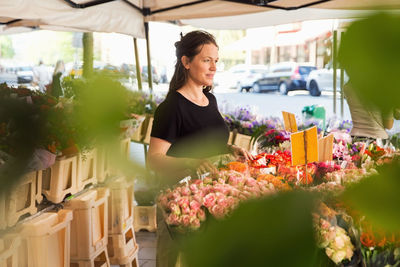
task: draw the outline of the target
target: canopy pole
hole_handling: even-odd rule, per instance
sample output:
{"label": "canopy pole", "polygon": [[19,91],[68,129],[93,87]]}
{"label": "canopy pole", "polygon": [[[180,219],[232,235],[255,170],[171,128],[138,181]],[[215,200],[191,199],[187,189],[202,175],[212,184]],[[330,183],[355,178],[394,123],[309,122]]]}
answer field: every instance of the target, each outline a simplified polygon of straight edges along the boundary
{"label": "canopy pole", "polygon": [[[342,66],[340,69],[340,91],[341,95],[340,99],[341,107],[341,116],[343,120],[344,114],[344,95],[343,91],[344,81],[344,70]],[[340,36],[340,40],[342,40],[344,35],[344,32],[342,31]]]}
{"label": "canopy pole", "polygon": [[146,22],[144,23],[145,33],[146,42],[147,54],[147,60],[148,78],[148,84],[151,96],[153,93],[152,73],[152,69],[150,52],[149,33],[149,26],[148,22]]}
{"label": "canopy pole", "polygon": [[134,47],[135,58],[136,68],[136,73],[138,85],[138,90],[141,91],[142,91],[142,83],[140,67],[139,57],[138,53],[137,38],[134,37],[133,39]]}
{"label": "canopy pole", "polygon": [[337,48],[337,30],[334,30],[333,33],[333,42],[332,47],[333,45],[332,52],[333,71],[333,113],[336,114],[336,105],[337,87],[336,89],[337,81],[337,54],[336,56]]}

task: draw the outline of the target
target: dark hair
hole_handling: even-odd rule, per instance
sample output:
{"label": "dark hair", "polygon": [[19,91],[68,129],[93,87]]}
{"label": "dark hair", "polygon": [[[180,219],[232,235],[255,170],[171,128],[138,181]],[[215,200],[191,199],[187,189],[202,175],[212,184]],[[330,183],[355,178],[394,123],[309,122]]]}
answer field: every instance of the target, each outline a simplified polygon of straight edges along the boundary
{"label": "dark hair", "polygon": [[[188,33],[183,36],[181,35],[181,40],[175,43],[177,62],[176,60],[175,70],[170,82],[169,89],[169,93],[174,92],[183,86],[186,82],[188,78],[188,71],[183,65],[181,61],[182,56],[188,57],[190,61],[201,51],[203,45],[208,44],[213,44],[218,47],[215,39],[213,35],[205,31],[196,30]],[[211,86],[208,86],[203,90],[207,92],[211,90]]]}

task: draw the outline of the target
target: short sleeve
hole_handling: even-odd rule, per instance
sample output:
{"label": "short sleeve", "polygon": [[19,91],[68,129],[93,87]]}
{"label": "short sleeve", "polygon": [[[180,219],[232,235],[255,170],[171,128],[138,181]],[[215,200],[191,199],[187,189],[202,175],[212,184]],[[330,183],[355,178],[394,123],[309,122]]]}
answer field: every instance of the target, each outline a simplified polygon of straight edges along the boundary
{"label": "short sleeve", "polygon": [[159,105],[155,112],[153,124],[151,134],[152,137],[156,137],[167,141],[172,144],[178,137],[179,131],[179,116],[178,112],[177,105],[169,101],[165,101]]}

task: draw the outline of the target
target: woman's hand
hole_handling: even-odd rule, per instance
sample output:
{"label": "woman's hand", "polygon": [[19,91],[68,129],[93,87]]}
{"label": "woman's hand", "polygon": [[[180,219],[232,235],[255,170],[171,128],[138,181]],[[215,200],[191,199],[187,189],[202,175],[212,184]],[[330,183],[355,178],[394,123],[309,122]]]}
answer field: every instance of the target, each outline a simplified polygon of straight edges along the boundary
{"label": "woman's hand", "polygon": [[237,157],[240,156],[245,158],[247,162],[249,160],[254,160],[255,158],[252,154],[245,149],[234,145],[229,145],[229,149],[231,153]]}
{"label": "woman's hand", "polygon": [[196,170],[196,171],[199,175],[204,174],[208,172],[211,173],[217,173],[218,171],[216,167],[209,161],[205,159],[188,159],[187,162],[188,167],[191,169]]}

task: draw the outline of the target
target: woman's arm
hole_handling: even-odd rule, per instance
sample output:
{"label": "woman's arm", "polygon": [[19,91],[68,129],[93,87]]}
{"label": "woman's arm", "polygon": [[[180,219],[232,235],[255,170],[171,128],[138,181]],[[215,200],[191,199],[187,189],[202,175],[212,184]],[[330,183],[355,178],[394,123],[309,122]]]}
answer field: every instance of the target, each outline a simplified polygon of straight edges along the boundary
{"label": "woman's arm", "polygon": [[167,152],[171,145],[168,141],[155,137],[151,137],[147,157],[147,162],[150,168],[158,173],[162,174],[168,178],[170,183],[176,183],[181,179],[193,173],[193,170],[197,170],[203,173],[210,171],[213,172],[217,169],[208,161],[199,159],[179,158],[168,156]]}

